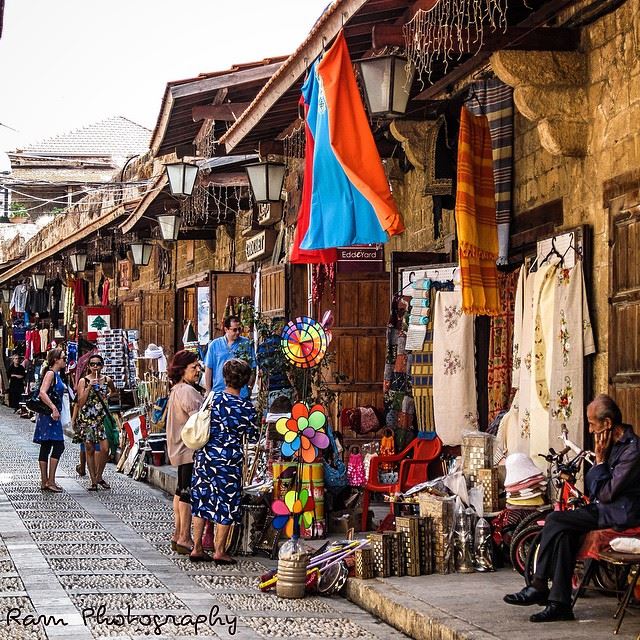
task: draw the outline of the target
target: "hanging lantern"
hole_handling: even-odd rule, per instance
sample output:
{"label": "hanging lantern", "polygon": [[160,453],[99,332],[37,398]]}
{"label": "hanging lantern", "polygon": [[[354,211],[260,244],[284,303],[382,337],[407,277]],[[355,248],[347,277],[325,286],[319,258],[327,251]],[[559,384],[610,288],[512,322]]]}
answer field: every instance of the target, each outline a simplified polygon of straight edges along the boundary
{"label": "hanging lantern", "polygon": [[11,296],[11,290],[7,288],[1,290],[2,292],[2,298],[4,302],[4,303],[8,304],[10,302]]}
{"label": "hanging lantern", "polygon": [[254,198],[257,203],[275,203],[281,201],[281,195],[286,169],[286,165],[281,163],[267,162],[251,163],[244,166],[253,192]]}
{"label": "hanging lantern", "polygon": [[41,290],[44,288],[45,280],[45,274],[43,273],[36,273],[32,274],[32,279],[34,286],[37,290]]}
{"label": "hanging lantern", "polygon": [[70,261],[72,270],[77,273],[84,272],[86,268],[87,254],[84,252],[77,251],[79,252],[74,253],[69,256]]}
{"label": "hanging lantern", "polygon": [[191,196],[196,178],[198,173],[198,166],[192,163],[180,162],[165,164],[165,169],[169,182],[171,193],[178,196]]}
{"label": "hanging lantern", "polygon": [[171,241],[177,241],[181,223],[181,217],[175,213],[169,213],[157,216],[161,236],[164,240]]}
{"label": "hanging lantern", "polygon": [[393,54],[358,60],[357,62],[359,66],[369,115],[374,116],[392,118],[404,115],[406,110],[410,90],[415,72],[414,66],[408,64],[407,59]]}
{"label": "hanging lantern", "polygon": [[130,244],[134,265],[141,266],[147,266],[150,260],[153,247],[153,244],[145,241],[137,241]]}

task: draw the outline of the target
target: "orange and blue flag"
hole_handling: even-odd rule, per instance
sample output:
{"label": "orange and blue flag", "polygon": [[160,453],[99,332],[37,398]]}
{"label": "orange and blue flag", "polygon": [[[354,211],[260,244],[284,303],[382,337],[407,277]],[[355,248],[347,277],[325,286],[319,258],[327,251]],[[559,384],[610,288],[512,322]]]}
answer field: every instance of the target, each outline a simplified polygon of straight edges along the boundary
{"label": "orange and blue flag", "polygon": [[321,60],[314,62],[302,91],[307,110],[307,123],[314,140],[312,189],[309,226],[300,247],[307,250],[385,242],[392,236],[405,231],[402,218],[393,199],[373,137],[356,82],[344,34],[340,32],[334,43]]}

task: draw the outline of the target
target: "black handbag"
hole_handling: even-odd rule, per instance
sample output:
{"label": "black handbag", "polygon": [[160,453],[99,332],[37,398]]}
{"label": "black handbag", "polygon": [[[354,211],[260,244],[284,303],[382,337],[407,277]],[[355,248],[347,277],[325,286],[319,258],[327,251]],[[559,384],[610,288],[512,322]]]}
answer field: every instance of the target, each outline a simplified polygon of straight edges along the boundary
{"label": "black handbag", "polygon": [[[41,400],[40,396],[41,382],[32,392],[25,405],[29,410],[42,415],[51,416],[53,412],[51,408]],[[57,407],[61,404],[60,399],[52,384],[48,390],[47,394],[52,403]]]}

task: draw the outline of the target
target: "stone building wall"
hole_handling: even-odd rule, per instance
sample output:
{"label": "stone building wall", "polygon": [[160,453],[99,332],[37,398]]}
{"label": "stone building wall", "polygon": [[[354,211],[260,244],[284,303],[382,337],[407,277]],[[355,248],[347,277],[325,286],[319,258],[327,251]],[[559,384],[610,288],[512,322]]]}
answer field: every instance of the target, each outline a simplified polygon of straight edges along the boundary
{"label": "stone building wall", "polygon": [[[640,169],[640,21],[640,0],[629,0],[621,8],[582,29],[581,43],[586,69],[582,93],[570,88],[551,87],[547,90],[549,107],[567,114],[567,132],[575,119],[586,124],[581,130],[585,140],[568,141],[577,146],[584,145],[584,156],[554,155],[542,145],[537,119],[530,120],[517,112],[515,117],[513,213],[516,217],[550,201],[562,199],[565,229],[585,223],[592,226],[594,237],[593,249],[591,311],[597,342],[594,379],[596,392],[607,390],[608,308],[608,291],[609,283],[608,252],[609,228],[608,209],[603,206],[603,185],[628,172]],[[386,247],[388,259],[391,251],[431,250],[441,248],[433,239],[431,201],[420,193],[424,174],[415,170],[403,175],[396,165],[387,169],[396,199],[404,216],[407,230],[402,236],[392,239]],[[445,212],[445,233],[453,228],[452,215]],[[529,73],[535,77],[533,63]]]}

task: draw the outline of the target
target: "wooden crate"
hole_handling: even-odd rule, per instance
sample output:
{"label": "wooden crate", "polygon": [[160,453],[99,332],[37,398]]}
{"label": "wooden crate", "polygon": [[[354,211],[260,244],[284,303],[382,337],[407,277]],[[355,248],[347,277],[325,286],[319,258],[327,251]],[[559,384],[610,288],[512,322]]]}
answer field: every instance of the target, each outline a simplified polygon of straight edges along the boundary
{"label": "wooden crate", "polygon": [[427,517],[418,517],[419,533],[418,531],[419,539],[420,570],[422,575],[428,575],[433,573],[432,544],[431,520]]}
{"label": "wooden crate", "polygon": [[453,541],[455,498],[440,498],[424,492],[419,494],[420,515],[430,519],[431,527],[431,542],[433,566],[433,571],[442,574],[447,574],[455,571]]}
{"label": "wooden crate", "polygon": [[492,512],[500,511],[499,498],[500,491],[499,482],[499,472],[497,468],[484,468],[478,470],[477,474],[478,482],[483,488],[483,508],[485,513]]}
{"label": "wooden crate", "polygon": [[396,516],[395,523],[397,532],[403,533],[403,558],[406,575],[413,576],[417,576],[421,574],[420,550],[419,516]]}
{"label": "wooden crate", "polygon": [[472,487],[477,483],[477,471],[482,468],[488,468],[492,466],[493,462],[493,438],[486,434],[478,432],[463,434],[462,443],[463,469],[463,474]]}
{"label": "wooden crate", "polygon": [[373,554],[374,572],[376,577],[387,577],[391,575],[392,571],[392,554],[391,541],[387,533],[374,533],[370,535],[371,548]]}
{"label": "wooden crate", "polygon": [[355,577],[361,579],[369,579],[373,578],[375,574],[373,550],[370,548],[365,548],[355,551]]}

